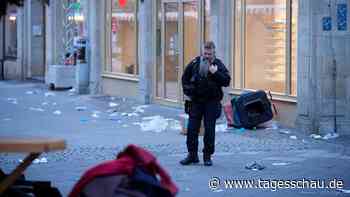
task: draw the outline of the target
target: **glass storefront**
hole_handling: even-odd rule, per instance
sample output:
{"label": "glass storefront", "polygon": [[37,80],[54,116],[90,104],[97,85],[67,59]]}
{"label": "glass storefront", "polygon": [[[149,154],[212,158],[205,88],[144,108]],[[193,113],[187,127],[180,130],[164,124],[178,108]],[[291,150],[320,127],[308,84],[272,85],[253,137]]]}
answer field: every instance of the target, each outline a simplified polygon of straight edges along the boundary
{"label": "glass storefront", "polygon": [[[297,7],[296,2],[289,6],[287,0],[240,0],[235,3],[234,32],[234,52],[234,89],[261,89],[285,95],[296,95],[295,86],[296,88],[296,65],[295,56],[296,32],[296,11]],[[292,5],[292,9],[288,8]],[[293,16],[290,18],[287,16]]]}
{"label": "glass storefront", "polygon": [[17,58],[17,15],[17,11],[16,7],[12,6],[13,7],[9,7],[7,15],[5,17],[5,54],[6,58]]}
{"label": "glass storefront", "polygon": [[110,16],[110,24],[108,28],[109,29],[108,33],[109,41],[106,46],[109,46],[109,56],[108,54],[110,64],[105,71],[118,74],[126,74],[132,76],[138,75],[137,58],[137,25],[136,16],[137,4],[137,0],[130,0],[126,1],[120,0],[110,0],[108,6],[109,10],[111,14],[106,16]]}

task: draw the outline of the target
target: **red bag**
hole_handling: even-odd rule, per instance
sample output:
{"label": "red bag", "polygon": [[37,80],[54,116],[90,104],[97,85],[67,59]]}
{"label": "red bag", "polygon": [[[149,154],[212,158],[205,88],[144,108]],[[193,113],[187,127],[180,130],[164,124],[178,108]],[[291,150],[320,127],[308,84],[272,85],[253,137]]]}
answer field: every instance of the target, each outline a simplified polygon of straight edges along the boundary
{"label": "red bag", "polygon": [[234,123],[233,114],[232,105],[230,101],[228,101],[224,106],[224,113],[227,120],[227,126],[229,127],[233,127]]}

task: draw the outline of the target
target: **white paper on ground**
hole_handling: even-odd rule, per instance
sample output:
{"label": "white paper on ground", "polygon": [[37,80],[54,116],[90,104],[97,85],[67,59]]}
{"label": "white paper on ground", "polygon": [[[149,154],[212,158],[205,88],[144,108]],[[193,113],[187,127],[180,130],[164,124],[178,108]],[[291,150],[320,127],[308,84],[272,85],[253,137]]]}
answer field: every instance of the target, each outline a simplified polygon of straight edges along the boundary
{"label": "white paper on ground", "polygon": [[118,103],[110,102],[109,105],[109,107],[116,107],[120,105]]}
{"label": "white paper on ground", "polygon": [[45,97],[54,96],[55,96],[55,93],[50,92],[46,92],[45,95]]}
{"label": "white paper on ground", "polygon": [[314,139],[321,139],[323,137],[321,135],[315,134],[311,134],[310,137]]}
{"label": "white paper on ground", "polygon": [[29,110],[35,111],[44,112],[45,110],[41,108],[30,107]]}
{"label": "white paper on ground", "polygon": [[290,136],[290,139],[297,140],[297,136]]}
{"label": "white paper on ground", "polygon": [[326,140],[338,138],[339,136],[339,134],[337,133],[329,133],[325,135],[322,139]]}
{"label": "white paper on ground", "polygon": [[285,166],[290,164],[291,163],[281,162],[275,162],[277,163],[272,163],[272,165],[277,166]]}
{"label": "white paper on ground", "polygon": [[57,110],[52,113],[56,115],[61,115],[63,113],[59,110]]}

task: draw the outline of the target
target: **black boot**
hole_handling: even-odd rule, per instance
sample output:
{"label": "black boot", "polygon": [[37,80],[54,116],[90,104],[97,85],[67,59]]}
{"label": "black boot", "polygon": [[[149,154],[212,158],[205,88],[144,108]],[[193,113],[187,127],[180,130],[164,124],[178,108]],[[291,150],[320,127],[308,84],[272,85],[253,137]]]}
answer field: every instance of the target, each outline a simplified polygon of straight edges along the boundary
{"label": "black boot", "polygon": [[180,164],[183,165],[189,165],[193,163],[199,163],[199,161],[198,154],[196,153],[189,153],[186,158],[180,161]]}
{"label": "black boot", "polygon": [[207,166],[212,166],[213,164],[212,160],[211,159],[211,154],[208,154],[204,153],[203,156],[204,165]]}

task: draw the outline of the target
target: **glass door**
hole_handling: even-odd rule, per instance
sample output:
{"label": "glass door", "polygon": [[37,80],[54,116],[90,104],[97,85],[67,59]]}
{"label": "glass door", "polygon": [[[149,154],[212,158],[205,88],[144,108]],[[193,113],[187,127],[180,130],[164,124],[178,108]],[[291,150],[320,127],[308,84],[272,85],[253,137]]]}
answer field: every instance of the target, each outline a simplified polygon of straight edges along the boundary
{"label": "glass door", "polygon": [[199,3],[196,1],[187,1],[185,0],[181,1],[165,0],[161,2],[161,11],[158,16],[161,20],[161,65],[157,66],[156,83],[156,94],[159,99],[178,103],[183,101],[183,96],[181,86],[181,78],[184,68],[195,56],[199,55],[199,42],[200,38],[199,15]]}

